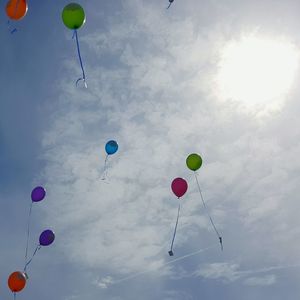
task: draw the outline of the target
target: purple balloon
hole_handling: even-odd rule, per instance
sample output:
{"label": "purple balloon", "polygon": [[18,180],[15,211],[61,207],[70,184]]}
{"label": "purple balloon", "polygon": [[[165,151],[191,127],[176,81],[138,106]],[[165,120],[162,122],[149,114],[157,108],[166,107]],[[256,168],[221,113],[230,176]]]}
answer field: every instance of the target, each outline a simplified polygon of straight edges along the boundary
{"label": "purple balloon", "polygon": [[38,202],[44,199],[44,198],[46,194],[46,193],[45,189],[41,186],[38,186],[33,189],[31,194],[31,198],[33,202]]}
{"label": "purple balloon", "polygon": [[41,246],[47,246],[53,243],[54,239],[55,239],[55,235],[53,231],[48,229],[44,231],[43,231],[40,236],[39,238],[39,242]]}

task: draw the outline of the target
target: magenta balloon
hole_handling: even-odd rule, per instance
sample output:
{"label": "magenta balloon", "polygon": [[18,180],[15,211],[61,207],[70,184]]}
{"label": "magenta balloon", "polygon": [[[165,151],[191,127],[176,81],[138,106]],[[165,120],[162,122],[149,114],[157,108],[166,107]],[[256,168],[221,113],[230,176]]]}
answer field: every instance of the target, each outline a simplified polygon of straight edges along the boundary
{"label": "magenta balloon", "polygon": [[187,181],[182,178],[175,178],[172,182],[171,187],[174,194],[179,198],[183,196],[186,192],[188,187]]}

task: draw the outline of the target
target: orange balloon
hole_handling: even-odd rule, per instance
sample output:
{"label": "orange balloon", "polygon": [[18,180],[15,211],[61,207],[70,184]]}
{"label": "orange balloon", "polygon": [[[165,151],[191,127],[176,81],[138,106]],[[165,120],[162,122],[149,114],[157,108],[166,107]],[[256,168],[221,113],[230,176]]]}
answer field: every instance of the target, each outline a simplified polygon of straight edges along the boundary
{"label": "orange balloon", "polygon": [[17,292],[21,291],[25,286],[26,284],[26,277],[24,273],[18,271],[11,273],[8,279],[8,285],[11,291],[13,292]]}
{"label": "orange balloon", "polygon": [[7,2],[6,9],[6,13],[9,18],[15,20],[19,20],[23,18],[26,15],[28,8],[26,1],[27,0],[10,0]]}

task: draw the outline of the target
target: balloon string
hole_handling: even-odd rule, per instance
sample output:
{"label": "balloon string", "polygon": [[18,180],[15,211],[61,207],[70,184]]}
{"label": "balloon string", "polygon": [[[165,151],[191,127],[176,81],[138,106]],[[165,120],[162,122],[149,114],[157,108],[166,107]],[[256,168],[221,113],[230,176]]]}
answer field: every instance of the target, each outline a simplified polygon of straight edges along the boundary
{"label": "balloon string", "polygon": [[85,87],[86,88],[87,88],[86,77],[85,78],[85,73],[82,61],[80,50],[77,31],[75,28],[73,35],[73,39],[75,35],[76,40],[77,50],[80,64],[82,72],[82,77],[77,80],[76,82],[76,86],[77,86],[79,81],[83,80]]}
{"label": "balloon string", "polygon": [[29,238],[30,234],[30,221],[31,217],[32,209],[33,202],[31,201],[29,212],[27,226],[27,236],[26,243],[25,258],[25,263],[26,265],[28,254]]}
{"label": "balloon string", "polygon": [[26,262],[24,269],[24,273],[26,273],[27,267],[32,261],[37,252],[37,251],[41,249],[41,245],[37,245],[37,246],[31,258],[28,262]]}
{"label": "balloon string", "polygon": [[194,172],[194,173],[196,180],[198,188],[201,198],[203,205],[213,227],[215,232],[218,237],[220,244],[222,252],[223,250],[223,242],[222,238],[217,229],[212,218],[209,213],[208,209],[204,200],[202,193],[197,176],[196,172]]}
{"label": "balloon string", "polygon": [[169,9],[172,3],[170,2],[167,8],[168,9]]}
{"label": "balloon string", "polygon": [[108,154],[107,154],[105,159],[103,171],[103,175],[101,179],[101,180],[105,180],[107,179],[108,167],[107,169],[108,158]]}
{"label": "balloon string", "polygon": [[169,253],[170,256],[173,256],[173,251],[172,253],[173,247],[173,246],[176,234],[179,217],[180,211],[180,204],[179,202],[178,209],[177,218],[175,227],[173,236],[171,246]]}
{"label": "balloon string", "polygon": [[[17,28],[11,29],[10,24],[10,20],[8,20],[7,25],[8,23],[8,27],[9,29],[11,34],[15,33],[17,30]],[[18,0],[15,7],[13,17],[15,17],[17,13],[18,5],[19,7],[20,0]]]}
{"label": "balloon string", "polygon": [[16,292],[13,293],[14,297],[14,300],[16,300]]}
{"label": "balloon string", "polygon": [[7,21],[8,29],[12,35],[14,33],[17,31],[17,28],[11,29],[12,27],[10,25],[10,20]]}

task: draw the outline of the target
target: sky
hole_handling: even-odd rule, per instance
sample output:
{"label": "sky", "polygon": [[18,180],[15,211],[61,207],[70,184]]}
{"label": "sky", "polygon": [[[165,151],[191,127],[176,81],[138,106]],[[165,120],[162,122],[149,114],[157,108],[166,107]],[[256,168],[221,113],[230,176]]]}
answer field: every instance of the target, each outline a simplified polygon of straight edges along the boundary
{"label": "sky", "polygon": [[[10,34],[4,9],[0,14],[1,61],[0,74],[0,236],[0,295],[2,299],[14,299],[6,284],[10,272],[23,269],[31,189],[38,185],[44,186],[47,192],[46,199],[33,205],[31,220],[30,253],[34,250],[41,232],[49,227],[56,233],[54,244],[40,250],[28,268],[29,278],[25,289],[17,295],[17,299],[72,300],[82,299],[133,300],[137,299],[186,300],[211,299],[238,300],[296,300],[299,295],[300,264],[299,177],[300,160],[299,101],[300,1],[254,0],[175,0],[167,11],[168,1],[160,0],[91,0],[78,2],[86,11],[86,24],[77,31],[88,87],[74,85],[81,73],[72,31],[63,26],[60,13],[68,2],[59,0],[32,1],[28,2],[28,12],[24,19],[15,23],[18,32]],[[186,167],[185,160],[190,153],[199,153],[204,161],[197,175],[208,208],[223,238],[224,252],[220,246],[202,205],[193,173]],[[190,187],[180,201],[182,209],[172,258],[168,254],[177,214],[178,201],[169,187],[175,177],[184,177]],[[112,139],[119,143],[119,152],[109,157],[107,180],[101,181],[105,158],[105,143]]]}

